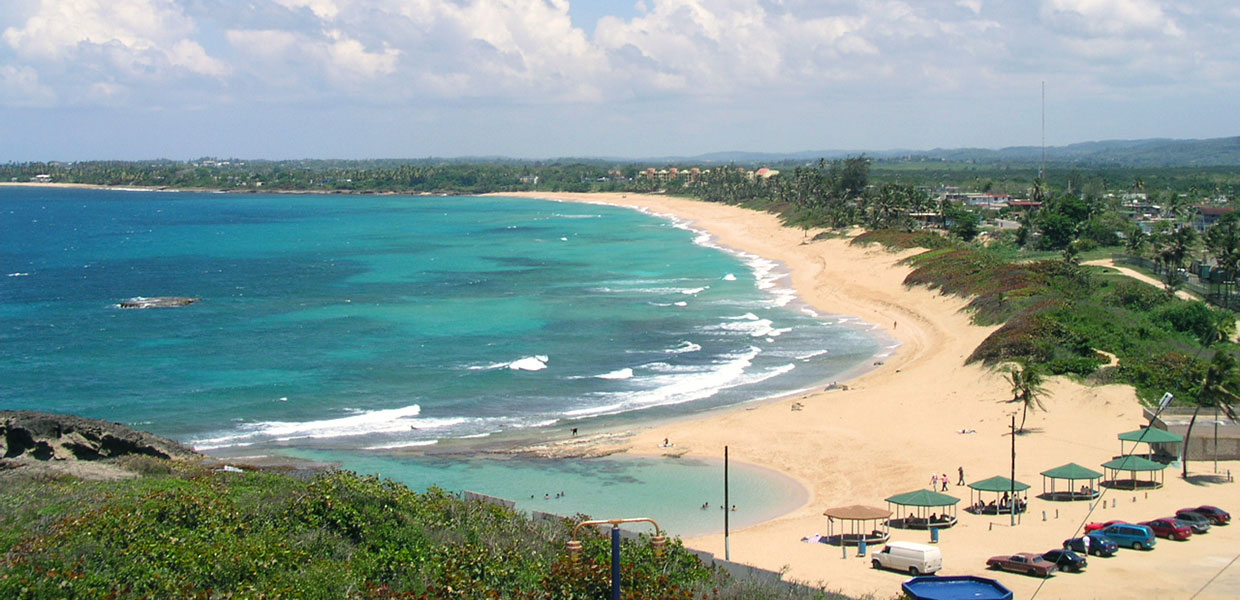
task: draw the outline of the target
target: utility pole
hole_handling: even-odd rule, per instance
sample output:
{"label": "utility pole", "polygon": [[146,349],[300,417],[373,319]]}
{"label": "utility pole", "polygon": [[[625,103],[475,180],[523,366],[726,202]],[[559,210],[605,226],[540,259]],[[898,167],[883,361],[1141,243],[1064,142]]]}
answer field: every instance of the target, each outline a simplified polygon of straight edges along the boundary
{"label": "utility pole", "polygon": [[725,444],[724,453],[724,503],[723,507],[724,513],[725,543],[725,560],[730,560],[729,514],[730,513],[729,504],[728,467],[728,448]]}
{"label": "utility pole", "polygon": [[1010,428],[1011,434],[1011,450],[1010,497],[1009,508],[1010,512],[1011,526],[1015,526],[1016,522],[1016,518],[1015,473],[1016,449],[1015,441],[1016,437],[1015,418],[1014,413],[1011,418],[1011,424]]}

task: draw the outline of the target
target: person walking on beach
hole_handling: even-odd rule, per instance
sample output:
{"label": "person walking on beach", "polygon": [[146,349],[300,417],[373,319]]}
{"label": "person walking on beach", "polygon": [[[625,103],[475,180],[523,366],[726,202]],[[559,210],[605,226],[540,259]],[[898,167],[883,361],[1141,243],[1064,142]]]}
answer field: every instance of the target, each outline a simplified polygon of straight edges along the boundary
{"label": "person walking on beach", "polygon": [[931,480],[931,484],[930,488],[932,491],[938,488],[938,473],[932,473]]}
{"label": "person walking on beach", "polygon": [[957,486],[961,486],[965,485],[965,482],[963,466],[958,467],[958,472],[959,476]]}
{"label": "person walking on beach", "polygon": [[944,472],[941,476],[941,480],[942,486],[941,491],[948,491],[949,480],[947,475]]}

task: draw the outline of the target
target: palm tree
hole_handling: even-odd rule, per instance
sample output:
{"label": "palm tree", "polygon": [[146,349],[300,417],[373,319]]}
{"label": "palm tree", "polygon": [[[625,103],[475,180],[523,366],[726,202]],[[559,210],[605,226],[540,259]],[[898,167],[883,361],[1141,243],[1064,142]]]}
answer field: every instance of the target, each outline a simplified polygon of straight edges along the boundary
{"label": "palm tree", "polygon": [[1144,232],[1139,226],[1134,226],[1130,231],[1127,243],[1127,249],[1129,253],[1135,256],[1141,256],[1142,252],[1149,242],[1149,235]]}
{"label": "palm tree", "polygon": [[1023,433],[1028,411],[1032,409],[1046,411],[1045,407],[1041,401],[1041,396],[1050,395],[1044,386],[1042,376],[1039,370],[1024,361],[1010,366],[1005,371],[1007,380],[1010,384],[1013,395],[1011,403],[1022,402],[1022,421],[1017,433]]}
{"label": "palm tree", "polygon": [[1215,355],[1204,376],[1198,391],[1193,413],[1184,438],[1183,467],[1182,476],[1187,478],[1188,458],[1188,447],[1194,425],[1200,410],[1204,407],[1213,407],[1222,411],[1233,421],[1237,418],[1232,404],[1240,403],[1240,397],[1226,386],[1240,383],[1240,370],[1234,357],[1229,352],[1219,351]]}

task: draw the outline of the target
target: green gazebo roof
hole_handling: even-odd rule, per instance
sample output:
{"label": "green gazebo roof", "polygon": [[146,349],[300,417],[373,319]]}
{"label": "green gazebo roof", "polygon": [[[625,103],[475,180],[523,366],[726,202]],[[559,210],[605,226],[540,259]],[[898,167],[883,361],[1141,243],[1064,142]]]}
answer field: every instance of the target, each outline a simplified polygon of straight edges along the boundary
{"label": "green gazebo roof", "polygon": [[1075,463],[1071,463],[1042,472],[1041,475],[1057,479],[1080,480],[1089,480],[1102,478],[1102,474],[1082,466]]}
{"label": "green gazebo roof", "polygon": [[1160,471],[1166,468],[1167,465],[1150,460],[1140,456],[1130,455],[1111,460],[1103,464],[1104,468],[1125,471]]}
{"label": "green gazebo roof", "polygon": [[1127,441],[1149,443],[1183,443],[1183,436],[1160,429],[1156,428],[1142,428],[1137,430],[1118,434],[1120,440]]}
{"label": "green gazebo roof", "polygon": [[958,503],[960,499],[944,494],[927,490],[916,490],[918,491],[909,492],[888,497],[886,501],[894,504],[908,506],[921,506],[921,507],[954,505]]}
{"label": "green gazebo roof", "polygon": [[972,483],[968,485],[969,488],[980,491],[997,492],[1022,491],[1029,489],[1029,485],[1001,476],[995,476],[990,478]]}

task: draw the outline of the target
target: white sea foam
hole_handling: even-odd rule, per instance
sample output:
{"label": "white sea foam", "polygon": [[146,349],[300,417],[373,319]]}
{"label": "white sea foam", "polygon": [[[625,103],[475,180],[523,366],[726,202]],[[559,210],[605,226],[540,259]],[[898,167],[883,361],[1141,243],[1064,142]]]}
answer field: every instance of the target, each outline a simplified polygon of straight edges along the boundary
{"label": "white sea foam", "polygon": [[703,348],[698,344],[686,340],[681,342],[678,346],[664,350],[665,353],[674,354],[690,353],[699,351]]}
{"label": "white sea foam", "polygon": [[704,291],[710,287],[708,285],[703,287],[684,289],[680,290],[680,294],[691,295],[695,295],[700,293]]}
{"label": "white sea foam", "polygon": [[420,405],[416,404],[398,408],[378,410],[348,410],[350,416],[308,421],[267,421],[240,425],[239,431],[216,437],[193,441],[194,447],[201,450],[269,441],[288,441],[298,439],[318,439],[407,432],[413,429],[421,430],[450,428],[466,422],[466,418],[419,418],[421,410]]}
{"label": "white sea foam", "polygon": [[508,364],[508,368],[512,370],[537,371],[547,368],[548,357],[543,355],[538,355],[524,358],[512,362]]}
{"label": "white sea foam", "polygon": [[727,273],[723,278],[723,280],[728,281],[736,281],[737,279],[735,275],[731,273]]}
{"label": "white sea foam", "polygon": [[711,397],[722,390],[738,386],[756,383],[787,373],[796,367],[792,363],[753,373],[747,372],[753,361],[761,352],[760,348],[752,347],[745,352],[713,365],[709,369],[683,373],[665,374],[634,380],[644,388],[631,392],[598,394],[594,396],[605,403],[598,405],[567,411],[566,416],[576,418],[615,414],[658,406],[681,404]]}
{"label": "white sea foam", "polygon": [[397,442],[386,444],[382,444],[363,447],[362,450],[381,450],[394,449],[408,447],[420,447],[433,445],[437,444],[439,440],[418,440]]}
{"label": "white sea foam", "polygon": [[743,333],[752,337],[769,338],[776,337],[793,329],[789,328],[776,328],[770,319],[760,318],[752,313],[748,313],[739,317],[730,317],[723,323],[703,328],[708,331],[722,331]]}
{"label": "white sea foam", "polygon": [[546,368],[549,361],[549,357],[545,355],[534,355],[536,356],[526,357],[509,362],[495,363],[484,365],[475,365],[467,367],[470,370],[491,370],[506,369],[515,370],[538,371]]}
{"label": "white sea foam", "polygon": [[806,360],[820,356],[828,354],[830,350],[824,349],[797,356],[796,359],[799,360]]}
{"label": "white sea foam", "polygon": [[15,273],[10,273],[6,275],[9,277],[25,277],[29,276],[29,272],[13,272]]}
{"label": "white sea foam", "polygon": [[634,372],[632,368],[624,368],[595,376],[600,379],[617,380],[631,379],[634,375]]}
{"label": "white sea foam", "polygon": [[687,302],[682,301],[678,301],[678,302],[673,303],[673,305],[679,307],[683,307],[687,306]]}

